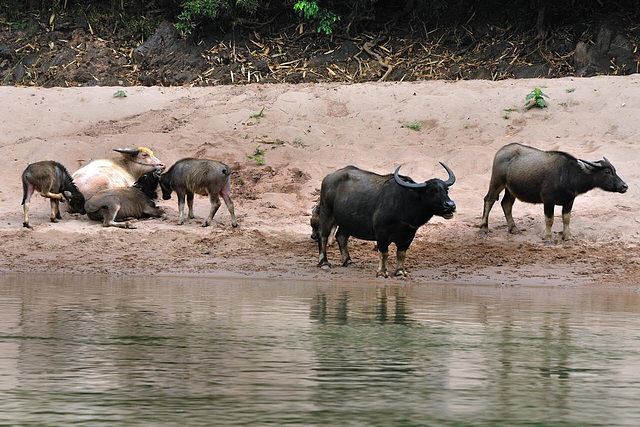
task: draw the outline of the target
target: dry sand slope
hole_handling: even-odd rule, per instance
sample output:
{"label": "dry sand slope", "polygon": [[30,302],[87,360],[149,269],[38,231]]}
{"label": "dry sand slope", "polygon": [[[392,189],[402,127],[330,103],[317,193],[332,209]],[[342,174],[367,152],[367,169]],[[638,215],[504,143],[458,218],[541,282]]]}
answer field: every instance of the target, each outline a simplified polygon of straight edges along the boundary
{"label": "dry sand slope", "polygon": [[[588,283],[640,285],[640,236],[639,167],[640,75],[626,77],[568,78],[554,80],[480,81],[337,85],[259,85],[200,88],[127,88],[127,98],[113,98],[114,88],[0,88],[0,156],[4,179],[0,194],[0,271],[131,274],[237,274],[270,277],[322,278],[344,281],[374,279],[377,256],[371,242],[351,241],[356,267],[336,267],[327,272],[316,268],[317,248],[309,238],[309,212],[316,199],[322,177],[347,163],[386,174],[401,164],[404,173],[418,180],[447,176],[437,161],[448,163],[459,179],[449,194],[458,206],[458,214],[450,222],[437,217],[421,229],[408,254],[407,266],[412,275],[410,282],[443,282],[574,285]],[[48,222],[49,203],[37,196],[32,201],[31,216],[34,232],[22,228],[20,173],[29,162],[55,158],[73,171],[90,160],[113,155],[112,148],[148,145],[168,165],[185,156],[208,157],[223,161],[234,167],[233,196],[241,227],[232,230],[228,213],[223,205],[210,228],[199,227],[208,209],[208,198],[196,197],[196,219],[178,227],[176,198],[162,203],[170,219],[139,221],[137,230],[105,229],[84,217],[65,215],[58,225]],[[559,208],[554,229],[555,246],[545,246],[541,239],[544,228],[542,205],[515,204],[514,217],[524,233],[508,236],[500,205],[496,204],[490,218],[491,234],[481,237],[477,229],[488,184],[493,155],[500,146],[516,141],[545,149],[558,149],[594,161],[606,155],[631,189],[624,195],[595,190],[576,199],[572,223],[573,242],[561,242]],[[548,110],[522,110],[524,96],[537,85],[551,96]],[[266,166],[260,166],[246,157],[258,147],[265,150]],[[421,132],[403,128],[403,122],[421,121]],[[334,245],[329,256],[336,264],[340,256]],[[265,108],[262,118],[251,117]]]}

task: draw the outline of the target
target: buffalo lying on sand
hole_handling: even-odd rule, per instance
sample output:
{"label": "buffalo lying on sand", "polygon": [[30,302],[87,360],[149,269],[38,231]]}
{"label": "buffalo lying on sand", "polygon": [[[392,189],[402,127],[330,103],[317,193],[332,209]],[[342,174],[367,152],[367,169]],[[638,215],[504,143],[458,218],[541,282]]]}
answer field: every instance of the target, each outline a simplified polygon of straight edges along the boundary
{"label": "buffalo lying on sand", "polygon": [[416,183],[409,178],[398,174],[400,167],[395,170],[394,174],[382,175],[360,169],[354,166],[348,166],[326,176],[322,181],[320,200],[318,211],[318,230],[319,266],[329,266],[326,252],[328,238],[333,228],[337,226],[336,237],[342,256],[342,264],[346,266],[352,263],[347,246],[349,237],[376,241],[379,254],[378,276],[388,277],[387,266],[388,250],[390,243],[395,243],[397,250],[396,276],[408,276],[404,266],[407,250],[411,244],[419,227],[428,222],[434,214],[448,219],[452,218],[456,207],[454,202],[448,197],[448,188],[456,182],[453,172],[441,162],[450,177],[445,181],[433,178],[423,183]]}
{"label": "buffalo lying on sand", "polygon": [[145,173],[157,169],[164,170],[166,165],[157,159],[149,148],[141,147],[132,149],[113,149],[122,156],[115,158],[94,160],[73,173],[73,178],[80,190],[84,195],[87,200],[99,191],[111,188],[130,187]]}
{"label": "buffalo lying on sand", "polygon": [[165,217],[165,212],[156,206],[155,202],[157,198],[157,189],[160,178],[160,170],[156,169],[142,175],[131,187],[117,188],[102,190],[86,201],[85,206],[86,213],[90,219],[102,221],[104,227],[112,226],[117,227],[135,229],[136,227],[128,222],[116,222],[116,220],[122,221],[128,218]]}
{"label": "buffalo lying on sand", "polygon": [[488,217],[494,203],[498,200],[500,193],[504,188],[505,192],[501,203],[506,218],[509,232],[516,234],[517,230],[512,215],[512,208],[516,199],[530,203],[543,203],[544,207],[546,230],[544,236],[544,241],[552,241],[551,230],[553,222],[554,209],[556,205],[562,205],[563,229],[563,239],[567,240],[570,236],[569,226],[571,212],[575,197],[596,187],[611,192],[625,193],[629,187],[617,174],[612,164],[606,159],[595,162],[578,159],[564,152],[556,151],[543,151],[522,144],[512,143],[499,149],[495,155],[489,189],[484,199],[484,210],[480,228],[482,233],[488,232]]}

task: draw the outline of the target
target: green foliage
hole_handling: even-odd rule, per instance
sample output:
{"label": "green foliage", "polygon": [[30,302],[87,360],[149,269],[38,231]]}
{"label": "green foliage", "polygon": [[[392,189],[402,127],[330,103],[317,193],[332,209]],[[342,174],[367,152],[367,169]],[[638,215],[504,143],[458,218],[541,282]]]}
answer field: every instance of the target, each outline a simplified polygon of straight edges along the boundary
{"label": "green foliage", "polygon": [[416,121],[412,122],[407,122],[403,123],[402,127],[410,129],[410,130],[419,131],[422,129],[422,125],[419,121]]}
{"label": "green foliage", "polygon": [[256,164],[261,166],[265,165],[265,161],[262,156],[264,155],[265,151],[261,149],[257,148],[256,148],[253,155],[247,155],[248,159],[253,160],[254,160]]}
{"label": "green foliage", "polygon": [[565,90],[567,91],[565,92],[569,93],[573,93],[576,89],[577,88],[569,88]]}
{"label": "green foliage", "polygon": [[293,9],[302,17],[306,20],[316,22],[317,26],[317,32],[325,34],[332,34],[334,30],[334,24],[341,18],[333,12],[319,6],[316,0],[298,0],[294,5]]}
{"label": "green foliage", "polygon": [[504,113],[502,117],[503,119],[508,120],[510,117],[508,113]]}
{"label": "green foliage", "polygon": [[236,8],[242,12],[253,13],[257,10],[260,4],[260,0],[187,0],[182,3],[181,10],[177,17],[178,21],[175,26],[181,32],[185,35],[190,35],[204,20],[215,21],[221,18],[225,18],[234,12]]}
{"label": "green foliage", "polygon": [[113,97],[122,98],[127,97],[127,95],[125,91],[123,90],[117,90],[113,95]]}
{"label": "green foliage", "polygon": [[542,108],[546,108],[547,104],[543,97],[549,98],[549,96],[544,93],[540,88],[535,88],[525,97],[526,101],[525,106],[527,108],[535,107]]}

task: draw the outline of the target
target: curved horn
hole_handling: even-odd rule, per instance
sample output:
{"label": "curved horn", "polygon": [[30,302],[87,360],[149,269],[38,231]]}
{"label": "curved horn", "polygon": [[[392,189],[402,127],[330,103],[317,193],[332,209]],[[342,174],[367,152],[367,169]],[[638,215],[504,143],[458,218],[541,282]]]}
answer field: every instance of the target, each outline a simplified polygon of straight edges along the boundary
{"label": "curved horn", "polygon": [[445,169],[448,173],[448,178],[444,183],[449,187],[453,185],[455,183],[456,179],[454,174],[451,169],[441,162],[439,162]]}
{"label": "curved horn", "polygon": [[612,163],[605,157],[602,158],[606,161],[604,162],[606,162],[610,164]]}
{"label": "curved horn", "polygon": [[123,154],[136,155],[141,151],[138,149],[123,148],[119,148],[117,149],[112,149],[115,151]]}
{"label": "curved horn", "polygon": [[400,165],[394,172],[394,180],[401,186],[408,188],[422,188],[426,187],[426,183],[412,183],[405,181],[400,178],[398,173],[400,168]]}
{"label": "curved horn", "polygon": [[602,166],[596,163],[592,162],[582,159],[577,159],[580,161],[588,165],[593,168],[601,168]]}

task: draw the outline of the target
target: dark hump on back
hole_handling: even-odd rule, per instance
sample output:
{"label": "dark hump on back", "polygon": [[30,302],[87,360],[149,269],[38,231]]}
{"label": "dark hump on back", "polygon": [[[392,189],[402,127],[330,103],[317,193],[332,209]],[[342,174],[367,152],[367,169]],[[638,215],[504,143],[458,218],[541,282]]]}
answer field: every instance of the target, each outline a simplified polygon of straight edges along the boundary
{"label": "dark hump on back", "polygon": [[546,152],[555,156],[559,159],[561,159],[567,162],[577,162],[576,158],[570,154],[562,151],[548,151]]}

